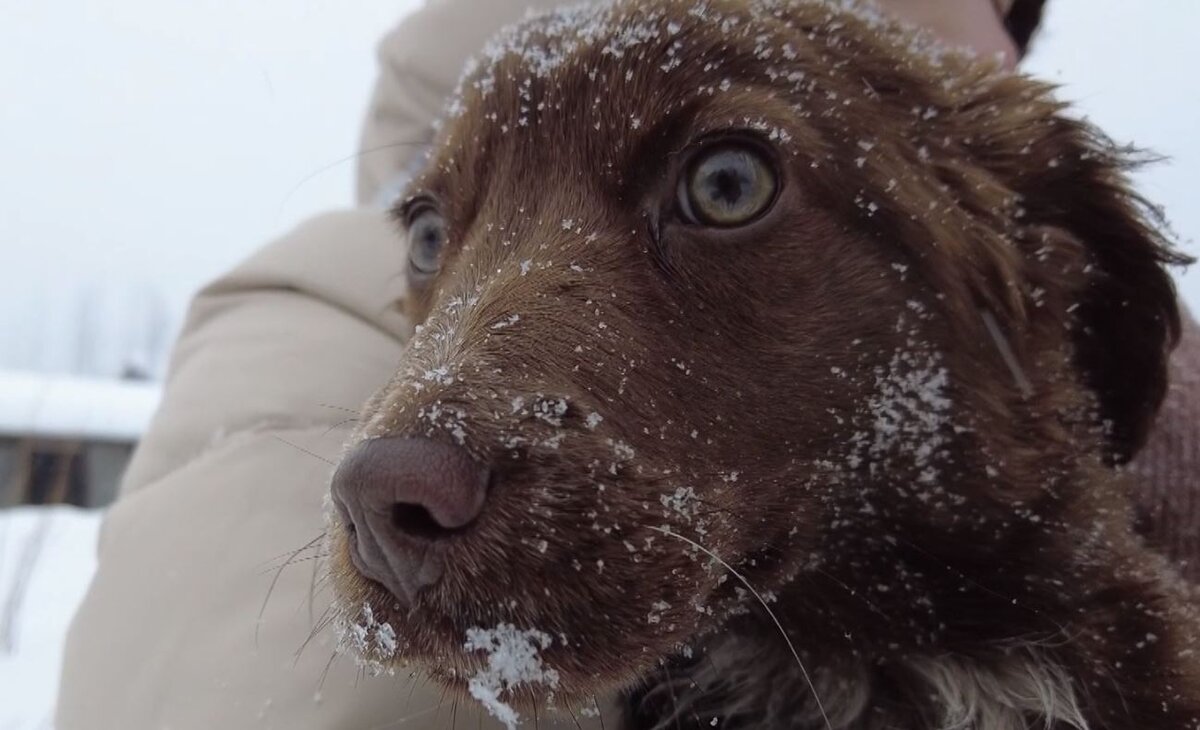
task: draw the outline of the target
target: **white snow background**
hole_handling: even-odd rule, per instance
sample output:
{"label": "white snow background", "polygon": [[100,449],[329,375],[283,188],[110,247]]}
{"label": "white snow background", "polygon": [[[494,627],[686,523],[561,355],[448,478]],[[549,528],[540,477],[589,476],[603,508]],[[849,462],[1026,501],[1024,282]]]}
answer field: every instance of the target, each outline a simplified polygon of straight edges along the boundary
{"label": "white snow background", "polygon": [[52,713],[61,662],[60,658],[65,631],[95,569],[94,546],[98,536],[100,521],[98,512],[66,507],[25,507],[0,511],[0,730],[49,730],[52,726]]}
{"label": "white snow background", "polygon": [[[161,375],[164,359],[158,331],[175,329],[195,288],[316,211],[351,205],[356,138],[375,72],[374,43],[416,0],[346,3],[329,0],[257,0],[245,4],[205,0],[49,0],[45,2],[0,1],[0,369],[111,376],[130,363]],[[1200,179],[1200,94],[1195,75],[1200,4],[1186,0],[1051,0],[1048,22],[1026,70],[1065,84],[1065,96],[1120,141],[1131,141],[1172,158],[1137,176],[1144,191],[1166,209],[1186,249],[1199,254],[1200,208],[1193,199]],[[0,729],[48,728],[63,632],[91,572],[98,515],[58,509],[0,513],[0,607],[9,602],[27,544],[43,535],[35,570],[15,614],[14,651],[0,650]],[[1200,311],[1200,268],[1180,278],[1183,297]]]}

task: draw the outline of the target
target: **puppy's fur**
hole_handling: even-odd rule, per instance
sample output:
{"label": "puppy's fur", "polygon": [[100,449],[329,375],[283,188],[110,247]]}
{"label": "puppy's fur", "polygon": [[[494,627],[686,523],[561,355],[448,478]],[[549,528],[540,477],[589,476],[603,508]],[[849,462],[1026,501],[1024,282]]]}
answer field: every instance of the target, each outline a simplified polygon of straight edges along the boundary
{"label": "puppy's fur", "polygon": [[[427,199],[444,214],[451,236],[436,275],[413,275],[411,315],[422,324],[396,377],[367,405],[358,439],[410,434],[458,442],[494,473],[486,510],[470,530],[438,549],[445,575],[407,609],[351,568],[343,527],[332,525],[333,576],[349,621],[366,605],[371,625],[390,624],[397,644],[360,643],[374,661],[416,661],[455,688],[479,669],[483,658],[462,648],[468,628],[512,624],[553,638],[539,658],[559,673],[554,699],[568,710],[616,688],[628,693],[627,728],[1141,728],[1198,727],[1200,688],[1193,610],[1163,563],[1130,532],[1125,482],[1114,468],[1141,445],[1165,390],[1165,358],[1178,334],[1174,292],[1163,265],[1181,261],[1154,229],[1122,173],[1127,160],[1093,129],[1067,117],[1046,86],[957,54],[935,51],[864,7],[809,2],[641,0],[528,20],[499,39],[467,75],[425,174],[412,183],[410,200]],[[775,162],[781,190],[768,213],[743,227],[719,229],[685,224],[674,204],[678,181],[706,141],[730,136],[758,146]],[[544,700],[548,687],[518,685],[505,697],[523,706]]]}

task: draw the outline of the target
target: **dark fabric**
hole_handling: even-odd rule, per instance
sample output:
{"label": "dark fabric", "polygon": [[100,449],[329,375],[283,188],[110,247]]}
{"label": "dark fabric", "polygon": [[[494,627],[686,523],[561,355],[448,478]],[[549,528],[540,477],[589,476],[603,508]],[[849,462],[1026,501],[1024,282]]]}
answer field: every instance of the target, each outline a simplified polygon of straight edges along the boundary
{"label": "dark fabric", "polygon": [[1006,27],[1022,55],[1026,53],[1030,43],[1038,28],[1041,21],[1047,0],[1015,0],[1005,20]]}
{"label": "dark fabric", "polygon": [[1200,470],[1200,325],[1184,311],[1182,338],[1171,357],[1168,394],[1146,445],[1129,466],[1135,477],[1135,504],[1139,530],[1150,544],[1169,556],[1185,577],[1200,586],[1200,479],[1196,478]]}

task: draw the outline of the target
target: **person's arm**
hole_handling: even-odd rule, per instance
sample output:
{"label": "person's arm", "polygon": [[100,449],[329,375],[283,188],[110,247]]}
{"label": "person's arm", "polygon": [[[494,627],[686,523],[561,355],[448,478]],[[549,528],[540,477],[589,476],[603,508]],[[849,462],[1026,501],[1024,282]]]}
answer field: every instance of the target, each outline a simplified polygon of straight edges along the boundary
{"label": "person's arm", "polygon": [[163,402],[124,479],[121,494],[106,516],[98,549],[98,568],[66,641],[56,723],[58,730],[269,727],[304,728],[368,727],[395,720],[402,710],[424,711],[429,698],[394,700],[395,679],[361,679],[353,658],[334,656],[328,633],[304,645],[313,624],[329,603],[328,591],[310,596],[320,541],[299,552],[272,587],[276,567],[320,534],[327,479],[354,411],[393,370],[408,326],[389,304],[403,295],[402,279],[382,272],[398,270],[402,261],[391,226],[379,212],[347,212],[317,217],[262,251],[197,295],[174,353]]}

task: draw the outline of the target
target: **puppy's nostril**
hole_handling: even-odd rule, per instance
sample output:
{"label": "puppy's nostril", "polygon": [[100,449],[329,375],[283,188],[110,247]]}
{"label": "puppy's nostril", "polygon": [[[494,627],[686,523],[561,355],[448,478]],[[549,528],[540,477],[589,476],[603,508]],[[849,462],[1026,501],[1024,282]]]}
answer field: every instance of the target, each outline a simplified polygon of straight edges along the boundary
{"label": "puppy's nostril", "polygon": [[392,524],[400,533],[424,540],[434,540],[445,537],[460,531],[466,527],[447,527],[440,524],[427,508],[421,505],[406,503],[398,503],[392,506]]}

